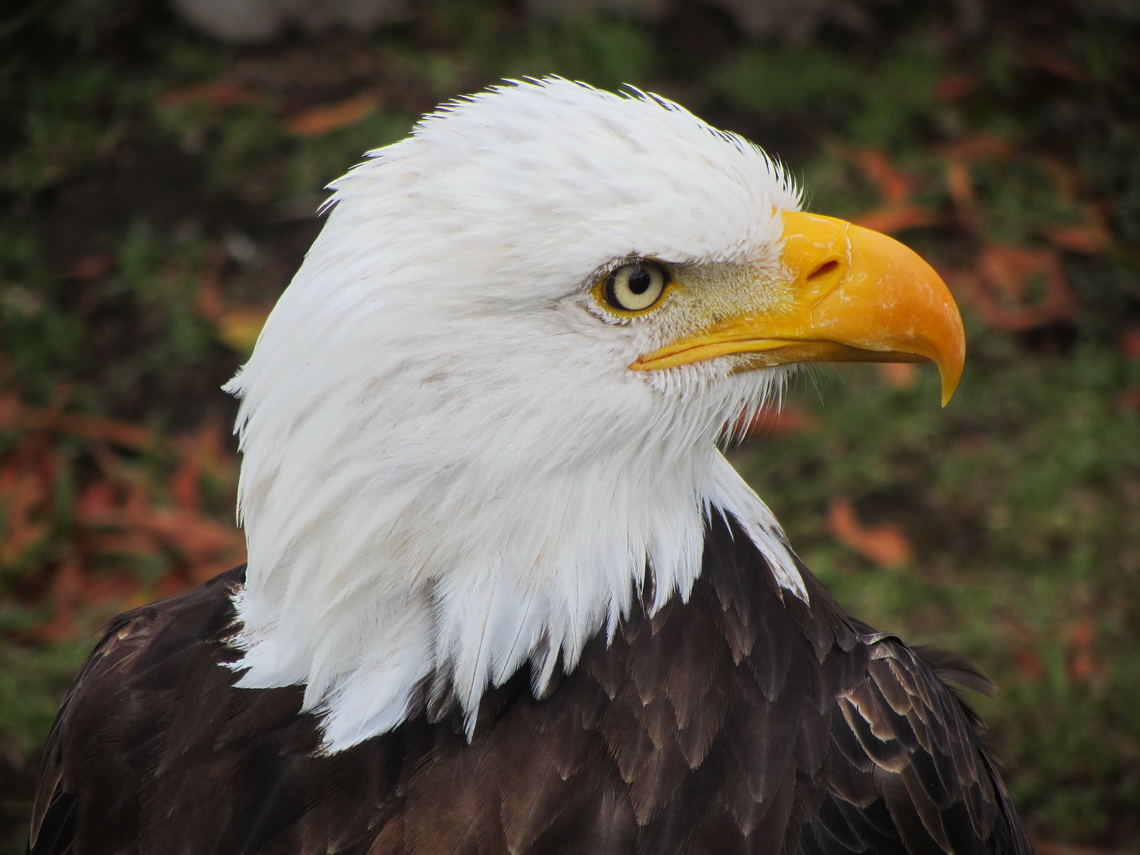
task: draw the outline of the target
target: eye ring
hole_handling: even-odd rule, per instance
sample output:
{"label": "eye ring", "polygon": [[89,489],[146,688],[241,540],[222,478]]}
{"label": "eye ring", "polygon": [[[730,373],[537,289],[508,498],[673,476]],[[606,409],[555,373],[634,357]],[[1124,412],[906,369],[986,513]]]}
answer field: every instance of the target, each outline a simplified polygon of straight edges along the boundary
{"label": "eye ring", "polygon": [[643,259],[623,264],[613,270],[599,282],[595,289],[597,297],[610,309],[623,314],[640,314],[658,305],[672,283],[670,274],[666,267],[658,262]]}

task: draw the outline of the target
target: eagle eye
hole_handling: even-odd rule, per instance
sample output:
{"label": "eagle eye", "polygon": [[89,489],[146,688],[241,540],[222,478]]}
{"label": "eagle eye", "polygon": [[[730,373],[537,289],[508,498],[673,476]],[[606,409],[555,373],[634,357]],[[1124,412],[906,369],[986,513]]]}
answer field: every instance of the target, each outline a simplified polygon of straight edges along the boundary
{"label": "eagle eye", "polygon": [[652,308],[660,302],[671,283],[671,278],[665,266],[655,261],[640,260],[619,266],[602,279],[595,288],[595,294],[606,307],[620,313],[639,313]]}

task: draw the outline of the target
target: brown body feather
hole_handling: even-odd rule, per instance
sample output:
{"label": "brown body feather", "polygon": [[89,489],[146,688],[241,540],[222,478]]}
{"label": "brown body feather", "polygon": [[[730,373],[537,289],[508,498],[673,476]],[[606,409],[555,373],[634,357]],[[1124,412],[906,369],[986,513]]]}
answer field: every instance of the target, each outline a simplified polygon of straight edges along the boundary
{"label": "brown body feather", "polygon": [[[637,606],[609,645],[603,634],[589,644],[579,665],[542,699],[533,698],[524,672],[485,696],[475,736],[469,744],[457,713],[433,723],[424,712],[392,731],[334,755],[322,754],[317,718],[300,712],[302,688],[234,689],[235,672],[221,664],[241,657],[227,643],[235,629],[231,594],[243,584],[243,567],[174,599],[125,614],[114,621],[72,687],[49,740],[31,836],[33,855],[117,853],[260,853],[380,855],[454,853],[790,853],[1028,853],[1032,851],[988,755],[980,744],[972,715],[919,656],[900,642],[848,618],[806,570],[810,606],[775,585],[762,559],[733,521],[713,520],[708,528],[702,573],[687,604],[675,598],[652,618]],[[958,662],[945,662],[960,679],[977,679]]]}

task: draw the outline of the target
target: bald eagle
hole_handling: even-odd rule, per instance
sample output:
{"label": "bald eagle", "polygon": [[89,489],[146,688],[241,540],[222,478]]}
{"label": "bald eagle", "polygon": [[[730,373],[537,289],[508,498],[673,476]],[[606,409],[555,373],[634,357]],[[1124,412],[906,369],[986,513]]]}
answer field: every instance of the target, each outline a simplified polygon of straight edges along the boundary
{"label": "bald eagle", "polygon": [[417,853],[1027,853],[1032,850],[971,713],[941,678],[976,686],[982,679],[955,659],[924,656],[847,615],[797,558],[771,511],[721,456],[727,425],[779,396],[790,373],[806,362],[843,360],[936,362],[947,399],[962,373],[965,339],[955,303],[934,271],[901,243],[834,218],[801,212],[801,195],[780,164],[741,137],[714,129],[671,101],[638,92],[619,96],[560,79],[511,83],[446,105],[333,184],[327,224],[266,323],[251,359],[226,388],[240,399],[240,506],[249,562],[192,591],[113,619],[67,696],[48,743],[30,837],[32,853]]}

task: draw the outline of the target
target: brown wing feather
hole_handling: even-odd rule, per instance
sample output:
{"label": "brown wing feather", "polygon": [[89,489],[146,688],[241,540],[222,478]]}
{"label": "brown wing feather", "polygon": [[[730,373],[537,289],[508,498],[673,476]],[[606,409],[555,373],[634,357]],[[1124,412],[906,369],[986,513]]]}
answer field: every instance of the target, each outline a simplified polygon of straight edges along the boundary
{"label": "brown wing feather", "polygon": [[[225,642],[235,629],[231,595],[243,582],[241,567],[183,596],[129,613],[114,621],[67,696],[49,741],[33,826],[32,855],[115,853],[352,853],[378,855],[452,853],[820,853],[1027,853],[1031,851],[967,711],[920,657],[897,640],[848,619],[807,571],[810,606],[778,588],[747,538],[731,520],[715,520],[707,532],[704,569],[687,604],[675,598],[653,616],[637,607],[610,641],[601,635],[588,645],[579,664],[543,701],[533,698],[524,672],[485,696],[475,737],[468,743],[456,713],[430,721],[426,711],[391,732],[334,755],[320,753],[317,721],[300,711],[301,689],[235,690],[235,672],[221,664],[238,656]],[[975,680],[961,662],[941,661],[958,680]]]}

